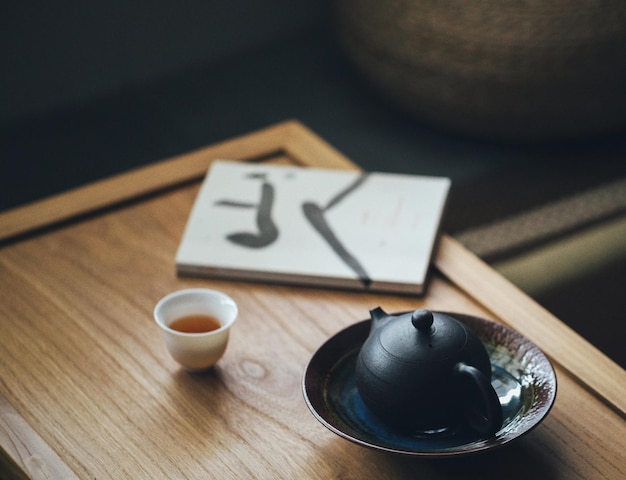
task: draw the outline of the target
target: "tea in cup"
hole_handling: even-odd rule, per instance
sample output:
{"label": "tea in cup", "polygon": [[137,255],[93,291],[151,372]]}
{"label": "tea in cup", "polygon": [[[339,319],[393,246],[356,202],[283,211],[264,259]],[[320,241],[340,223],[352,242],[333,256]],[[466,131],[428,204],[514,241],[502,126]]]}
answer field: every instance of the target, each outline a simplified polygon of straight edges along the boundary
{"label": "tea in cup", "polygon": [[166,347],[173,358],[188,371],[202,371],[214,365],[223,355],[226,349],[229,337],[229,332],[238,315],[238,308],[233,299],[224,293],[215,290],[200,288],[190,288],[181,290],[168,294],[157,303],[154,310],[154,317],[157,324],[161,327]]}

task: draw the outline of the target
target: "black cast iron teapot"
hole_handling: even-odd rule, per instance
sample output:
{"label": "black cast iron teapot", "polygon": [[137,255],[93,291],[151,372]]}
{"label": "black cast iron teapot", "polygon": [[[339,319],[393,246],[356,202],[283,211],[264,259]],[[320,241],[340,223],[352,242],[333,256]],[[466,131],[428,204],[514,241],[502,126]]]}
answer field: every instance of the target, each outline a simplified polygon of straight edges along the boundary
{"label": "black cast iron teapot", "polygon": [[491,384],[491,366],[489,356],[482,342],[464,325],[449,315],[422,309],[398,315],[388,315],[379,307],[370,311],[372,321],[370,332],[359,353],[355,373],[358,390],[366,406],[379,418],[400,428],[422,433],[450,432],[469,427],[483,435],[494,435],[502,425],[503,420],[502,409],[497,395]]}

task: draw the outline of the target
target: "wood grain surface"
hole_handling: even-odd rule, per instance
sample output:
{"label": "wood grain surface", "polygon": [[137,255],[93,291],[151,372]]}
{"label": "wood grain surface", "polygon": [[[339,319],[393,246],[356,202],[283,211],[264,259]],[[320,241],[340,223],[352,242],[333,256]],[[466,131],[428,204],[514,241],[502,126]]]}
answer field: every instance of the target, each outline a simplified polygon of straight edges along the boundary
{"label": "wood grain surface", "polygon": [[[251,478],[402,478],[619,479],[625,477],[626,423],[619,393],[625,391],[625,372],[547,313],[448,236],[443,236],[426,297],[414,297],[180,277],[175,275],[174,256],[201,179],[212,160],[221,158],[354,168],[348,160],[297,123],[292,122],[235,140],[160,164],[168,174],[156,167],[134,173],[138,192],[116,188],[115,179],[84,187],[99,198],[84,209],[74,207],[75,195],[54,200],[68,205],[61,219],[80,218],[40,232],[40,226],[55,224],[44,212],[50,204],[31,205],[34,213],[22,223],[12,212],[0,218],[6,240],[0,248],[0,447],[0,466],[7,478],[102,478],[112,479],[199,478],[232,479]],[[353,444],[326,430],[308,411],[301,392],[302,371],[315,350],[337,331],[366,317],[369,309],[379,305],[389,312],[424,307],[479,315],[511,324],[542,347],[555,363],[559,385],[556,403],[545,421],[522,439],[494,452],[458,460],[432,462],[382,454]],[[241,311],[224,358],[213,370],[203,374],[187,374],[169,357],[151,313],[156,301],[171,291],[196,285],[225,291],[236,300]],[[45,222],[31,222],[40,206]],[[150,189],[142,185],[145,178],[158,178]],[[195,172],[177,175],[190,162]],[[598,377],[580,380],[579,372]]]}

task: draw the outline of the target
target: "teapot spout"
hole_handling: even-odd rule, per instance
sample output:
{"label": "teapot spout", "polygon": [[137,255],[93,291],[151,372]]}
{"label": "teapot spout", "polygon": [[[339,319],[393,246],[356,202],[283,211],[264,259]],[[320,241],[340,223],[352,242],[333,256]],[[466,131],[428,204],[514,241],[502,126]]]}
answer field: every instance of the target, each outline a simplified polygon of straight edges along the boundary
{"label": "teapot spout", "polygon": [[372,329],[378,328],[381,324],[385,323],[385,320],[389,318],[389,315],[379,306],[370,310],[370,315],[372,322]]}

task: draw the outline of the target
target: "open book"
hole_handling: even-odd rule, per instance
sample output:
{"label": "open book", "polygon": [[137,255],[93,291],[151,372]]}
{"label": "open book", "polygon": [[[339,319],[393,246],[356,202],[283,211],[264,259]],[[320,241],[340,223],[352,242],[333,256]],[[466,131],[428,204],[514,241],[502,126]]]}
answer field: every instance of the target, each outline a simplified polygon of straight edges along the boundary
{"label": "open book", "polygon": [[225,161],[213,163],[196,199],[176,256],[177,272],[182,275],[198,275],[234,279],[289,283],[330,287],[419,294],[423,291],[450,185],[449,178],[271,165],[259,165]]}

